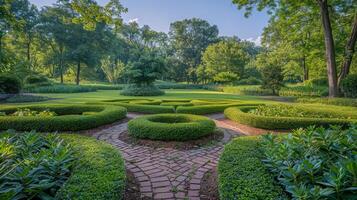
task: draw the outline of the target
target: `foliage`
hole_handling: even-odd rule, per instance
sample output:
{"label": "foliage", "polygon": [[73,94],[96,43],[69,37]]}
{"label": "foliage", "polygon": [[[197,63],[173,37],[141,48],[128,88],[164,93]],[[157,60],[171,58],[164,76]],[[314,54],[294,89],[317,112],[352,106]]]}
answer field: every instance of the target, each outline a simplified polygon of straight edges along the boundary
{"label": "foliage", "polygon": [[[25,117],[7,116],[0,116],[0,130],[14,129],[20,131],[29,131],[34,130],[43,132],[58,131],[71,131],[84,130],[115,122],[116,121],[125,118],[126,114],[126,109],[118,106],[106,106],[74,105],[35,104],[37,105],[21,106],[8,106],[0,108],[0,112],[4,112],[8,115],[15,112],[18,108],[23,109],[28,109],[32,111],[42,112],[47,109],[49,109],[57,114],[57,116],[29,116]],[[96,112],[96,114],[90,115],[82,115],[83,112]]]}
{"label": "foliage", "polygon": [[119,79],[122,75],[123,76],[125,68],[125,64],[123,62],[116,60],[114,60],[109,56],[101,60],[101,68],[105,74],[107,79],[110,83],[117,83]]}
{"label": "foliage", "polygon": [[53,135],[44,136],[31,131],[30,133],[16,134],[15,135],[9,134],[4,137],[0,137],[0,152],[1,156],[0,165],[1,172],[0,181],[0,199],[51,199],[55,197],[56,193],[66,182],[71,174],[75,164],[75,159],[73,147],[64,143],[60,137]]}
{"label": "foliage", "polygon": [[56,199],[62,199],[66,200],[73,199],[103,200],[112,199],[118,199],[122,200],[124,195],[124,189],[126,181],[125,169],[124,164],[124,160],[118,151],[110,145],[104,142],[99,141],[93,138],[71,134],[61,134],[60,138],[63,138],[65,142],[71,145],[75,151],[75,155],[78,163],[73,170],[72,175],[63,187],[56,193]]}
{"label": "foliage", "polygon": [[96,90],[96,88],[95,87],[91,87],[79,85],[67,85],[55,84],[57,85],[46,86],[34,87],[26,88],[24,89],[28,92],[35,93],[72,93],[91,92],[95,92]]}
{"label": "foliage", "polygon": [[328,82],[327,78],[317,78],[313,79],[310,79],[306,81],[304,81],[304,85],[312,87],[315,86],[323,86],[327,87],[328,86]]}
{"label": "foliage", "polygon": [[154,85],[139,85],[133,84],[135,85],[129,85],[124,88],[120,93],[121,95],[128,96],[157,96],[164,95],[165,93],[165,92],[161,90]]}
{"label": "foliage", "polygon": [[227,108],[234,106],[243,105],[257,105],[253,103],[251,104],[235,102],[227,103],[221,103],[217,102],[216,105],[213,101],[212,104],[204,105],[186,106],[181,106],[177,107],[176,112],[179,113],[193,114],[200,115],[216,113],[222,112]]}
{"label": "foliage", "polygon": [[49,79],[46,77],[42,75],[29,75],[25,78],[24,83],[27,84],[50,84]]}
{"label": "foliage", "polygon": [[123,100],[109,100],[107,101],[103,101],[99,103],[93,103],[96,104],[111,105],[125,107],[128,111],[129,112],[135,112],[152,114],[161,113],[171,113],[175,112],[174,108],[173,106],[169,106],[151,105],[145,105],[129,103],[129,101]]}
{"label": "foliage", "polygon": [[239,76],[236,74],[232,72],[221,72],[217,74],[213,77],[213,80],[218,83],[227,84],[231,83],[237,80],[238,80]]}
{"label": "foliage", "polygon": [[340,98],[299,98],[298,97],[297,102],[302,103],[313,103],[333,105],[344,106],[350,106],[357,107],[357,101],[356,99]]}
{"label": "foliage", "polygon": [[20,92],[22,87],[21,84],[20,80],[15,77],[12,76],[0,75],[0,95],[1,93],[10,94],[16,94]]}
{"label": "foliage", "polygon": [[[231,107],[226,109],[224,113],[227,118],[237,122],[243,124],[259,128],[274,130],[275,129],[291,130],[292,129],[306,127],[314,125],[318,126],[322,126],[339,125],[347,126],[351,123],[357,123],[357,115],[355,110],[347,109],[336,109],[336,107],[326,107],[328,106],[320,107],[316,106],[314,107],[307,105],[295,105],[300,112],[306,113],[313,116],[327,116],[322,118],[316,118],[308,116],[302,117],[295,116],[289,117],[285,116],[285,112],[282,116],[263,116],[254,114],[248,112],[257,108],[257,106],[249,106]],[[272,108],[271,111],[275,112]]]}
{"label": "foliage", "polygon": [[235,94],[242,95],[264,96],[268,95],[273,95],[272,91],[269,89],[263,89],[258,85],[251,85],[249,86],[206,86],[205,88],[209,90],[220,91],[222,92]]}
{"label": "foliage", "polygon": [[270,89],[274,95],[277,94],[277,93],[283,85],[283,77],[281,69],[279,66],[271,66],[267,65],[269,66],[264,66],[260,68],[260,70],[262,74],[262,88],[265,89]]}
{"label": "foliage", "polygon": [[322,86],[312,85],[311,86],[307,85],[296,84],[294,85],[287,85],[286,87],[282,87],[279,91],[279,96],[288,96],[307,97],[318,97],[327,96],[328,94],[328,89],[326,86]]}
{"label": "foliage", "polygon": [[216,126],[214,121],[206,117],[194,115],[182,114],[157,114],[155,115],[150,115],[136,118],[128,122],[128,128],[129,134],[137,138],[146,139],[156,140],[173,141],[184,141],[197,139],[208,135],[213,133]]}
{"label": "foliage", "polygon": [[234,139],[228,144],[225,147],[218,164],[218,182],[220,199],[243,199],[241,200],[260,199],[272,200],[281,199],[287,199],[282,189],[275,180],[272,174],[268,170],[268,169],[261,160],[264,156],[260,150],[260,137],[239,137]]}
{"label": "foliage", "polygon": [[357,74],[351,74],[346,77],[346,78],[342,80],[341,85],[341,89],[345,97],[353,98],[357,98]]}
{"label": "foliage", "polygon": [[239,80],[237,83],[239,85],[257,85],[262,84],[262,81],[261,80],[254,77],[250,77],[248,78]]}
{"label": "foliage", "polygon": [[267,135],[263,137],[263,151],[265,155],[263,161],[287,192],[295,199],[353,199],[357,194],[356,182],[357,174],[357,165],[355,153],[357,149],[356,127],[352,127],[346,130],[342,130],[341,127],[332,127],[329,129],[311,127],[305,130],[298,130],[291,134],[281,137],[273,135]]}
{"label": "foliage", "polygon": [[20,108],[15,112],[10,114],[9,116],[26,117],[30,116],[47,117],[52,117],[57,115],[56,113],[51,111],[48,109],[41,111],[34,111],[27,108]]}

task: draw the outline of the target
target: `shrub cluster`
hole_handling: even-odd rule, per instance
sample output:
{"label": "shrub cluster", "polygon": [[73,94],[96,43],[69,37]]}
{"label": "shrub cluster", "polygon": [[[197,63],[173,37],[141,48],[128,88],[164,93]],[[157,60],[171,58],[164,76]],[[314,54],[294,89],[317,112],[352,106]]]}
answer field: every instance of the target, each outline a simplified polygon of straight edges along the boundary
{"label": "shrub cluster", "polygon": [[344,94],[345,97],[353,98],[357,98],[357,74],[351,74],[346,77],[346,78],[341,81],[341,89]]}
{"label": "shrub cluster", "polygon": [[205,89],[209,90],[218,91],[235,94],[242,95],[261,96],[268,96],[273,95],[272,90],[268,89],[262,89],[260,85],[249,85],[244,86],[206,86]]}
{"label": "shrub cluster", "polygon": [[47,85],[51,85],[51,83],[48,78],[42,75],[28,75],[26,78],[25,76],[24,83],[28,85],[28,84],[31,85],[43,85],[41,86]]}
{"label": "shrub cluster", "polygon": [[17,94],[4,100],[7,103],[17,103],[32,102],[36,102],[45,101],[49,100],[49,98],[44,96],[32,95]]}
{"label": "shrub cluster", "polygon": [[71,145],[75,151],[75,155],[78,160],[76,165],[69,179],[61,189],[56,193],[56,199],[70,200],[71,199],[102,200],[113,199],[123,199],[126,177],[125,172],[124,161],[119,152],[110,145],[104,142],[98,141],[96,139],[88,137],[71,134],[61,135],[65,142]]}
{"label": "shrub cluster", "polygon": [[357,99],[341,98],[299,98],[298,97],[297,102],[302,103],[313,103],[324,104],[342,106],[348,106],[357,107]]}
{"label": "shrub cluster", "polygon": [[26,91],[32,93],[77,93],[90,92],[94,92],[98,89],[94,88],[80,85],[75,85],[57,84],[53,84],[55,85],[47,86],[33,87],[29,87],[25,88]]}
{"label": "shrub cluster", "polygon": [[317,86],[313,85],[311,86],[301,85],[297,84],[299,85],[292,85],[285,87],[281,88],[279,92],[279,96],[287,96],[306,97],[320,97],[327,96],[328,94],[328,88],[325,86]]}
{"label": "shrub cluster", "polygon": [[129,112],[135,112],[152,114],[163,113],[174,113],[175,111],[174,107],[172,106],[151,105],[146,105],[129,103],[130,100],[108,100],[110,101],[105,101],[98,103],[93,103],[96,104],[101,104],[117,106],[125,107],[128,111]]}
{"label": "shrub cluster", "polygon": [[68,179],[75,165],[75,157],[72,147],[64,144],[62,139],[54,135],[45,136],[32,132],[28,133],[20,134],[14,134],[2,133],[6,136],[0,138],[0,199],[50,199],[55,197],[57,192]]}
{"label": "shrub cluster", "polygon": [[282,189],[271,174],[268,169],[261,160],[263,156],[259,145],[260,141],[260,137],[238,137],[225,146],[223,154],[222,154],[218,164],[218,175],[220,199],[244,199],[242,200],[260,199],[269,200],[284,199],[284,193]]}
{"label": "shrub cluster", "polygon": [[261,80],[254,77],[247,77],[249,78],[239,80],[237,83],[239,85],[258,85],[262,84],[262,81]]}
{"label": "shrub cluster", "polygon": [[[305,117],[295,117],[273,116],[266,116],[258,115],[248,112],[258,107],[254,106],[249,106],[233,107],[227,108],[224,112],[225,116],[230,119],[237,122],[259,128],[270,129],[283,129],[288,130],[297,128],[306,127],[313,125],[319,126],[342,125],[346,125],[357,122],[357,114],[355,111],[337,110],[333,108],[324,107],[322,108],[313,108],[310,106],[299,105],[295,105],[297,109],[307,114]],[[308,116],[308,112],[309,113],[313,113],[315,115],[326,116],[330,116],[328,117],[316,118]]]}
{"label": "shrub cluster", "polygon": [[[1,107],[0,112],[4,112],[8,115],[14,113],[19,108],[25,109],[26,108],[31,110],[40,112],[48,109],[57,114],[59,116],[30,116],[26,117],[6,116],[0,116],[0,130],[15,129],[19,131],[28,131],[35,130],[44,132],[57,131],[71,131],[84,130],[97,127],[101,125],[107,124],[126,117],[126,108],[115,106],[104,106],[99,105],[95,106],[87,105],[62,105],[40,104],[39,105],[23,106],[19,106],[15,107],[13,106],[2,108]],[[95,114],[89,115],[82,115],[83,112],[95,112]]]}
{"label": "shrub cluster", "polygon": [[305,81],[304,80],[304,85],[311,87],[316,86],[323,86],[327,87],[328,85],[328,79],[326,78],[314,78],[316,79],[312,79]]}
{"label": "shrub cluster", "polygon": [[0,94],[16,94],[20,93],[22,86],[20,81],[18,78],[11,76],[4,75],[0,75]]}
{"label": "shrub cluster", "polygon": [[140,86],[133,84],[135,85],[129,85],[124,88],[120,93],[121,95],[128,96],[157,96],[164,95],[165,93],[165,92],[161,90],[154,85],[144,85]]}
{"label": "shrub cluster", "polygon": [[171,141],[184,141],[197,139],[208,135],[213,133],[215,129],[215,122],[209,118],[201,116],[184,114],[159,114],[155,115],[152,115],[140,117],[132,120],[128,123],[128,128],[129,134],[137,138],[146,139],[156,140]]}
{"label": "shrub cluster", "polygon": [[353,199],[357,196],[356,179],[357,161],[356,163],[357,137],[357,128],[353,127],[347,130],[342,130],[341,127],[334,127],[330,129],[318,128],[311,127],[305,130],[298,130],[291,134],[281,137],[274,135],[265,135],[263,142],[263,151],[265,155],[263,160],[274,176],[290,195],[295,199]]}

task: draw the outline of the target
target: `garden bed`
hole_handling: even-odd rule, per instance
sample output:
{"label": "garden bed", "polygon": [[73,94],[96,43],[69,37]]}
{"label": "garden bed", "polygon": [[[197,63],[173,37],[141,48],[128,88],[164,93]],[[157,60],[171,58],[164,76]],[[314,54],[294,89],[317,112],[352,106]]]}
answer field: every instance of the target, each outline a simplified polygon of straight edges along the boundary
{"label": "garden bed", "polygon": [[151,115],[139,117],[128,122],[128,127],[129,135],[130,135],[136,138],[145,139],[155,140],[170,141],[185,141],[198,139],[211,134],[215,131],[216,126],[214,121],[206,117],[194,115],[184,114],[159,114],[155,115]]}
{"label": "garden bed", "polygon": [[[18,131],[29,131],[34,130],[42,132],[61,131],[71,131],[84,130],[115,122],[126,117],[126,108],[115,106],[106,106],[98,105],[94,106],[88,105],[63,105],[41,104],[36,105],[26,106],[9,106],[0,109],[0,112],[5,113],[5,116],[0,116],[0,130],[14,129]],[[54,115],[37,115],[11,116],[19,110],[17,109],[26,109],[30,112],[37,112],[41,113],[44,111],[48,111],[54,113]]]}
{"label": "garden bed", "polygon": [[258,107],[259,106],[247,106],[233,107],[226,109],[224,113],[227,118],[237,122],[243,124],[259,128],[268,129],[270,130],[275,129],[289,130],[297,128],[306,127],[314,125],[319,126],[341,125],[345,126],[351,123],[357,123],[357,114],[355,111],[339,110],[332,108],[323,107],[323,108],[300,105],[292,105],[282,104],[280,105],[270,105]]}

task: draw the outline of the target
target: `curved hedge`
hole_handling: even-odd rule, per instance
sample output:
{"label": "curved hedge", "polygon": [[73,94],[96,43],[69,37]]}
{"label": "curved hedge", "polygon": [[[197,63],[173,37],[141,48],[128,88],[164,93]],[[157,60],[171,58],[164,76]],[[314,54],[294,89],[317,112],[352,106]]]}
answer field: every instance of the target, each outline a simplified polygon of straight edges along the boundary
{"label": "curved hedge", "polygon": [[[106,124],[112,123],[118,120],[126,117],[126,109],[122,107],[98,105],[94,106],[90,105],[61,105],[41,104],[36,105],[26,106],[15,106],[0,108],[0,112],[4,112],[8,114],[15,112],[19,108],[27,108],[36,111],[42,111],[48,109],[59,115],[60,116],[45,116],[47,117],[33,116],[20,117],[14,116],[0,116],[0,130],[14,129],[20,131],[29,131],[34,130],[43,132],[60,131],[71,131],[84,130],[97,127]],[[88,112],[92,114],[81,115],[84,113],[89,113]]]}
{"label": "curved hedge", "polygon": [[263,156],[259,146],[260,137],[240,137],[236,138],[224,147],[224,151],[221,156],[218,165],[218,171],[219,191],[220,199],[239,199],[243,200],[260,199],[269,200],[284,199],[285,195],[282,189],[275,180],[271,173],[270,173],[261,160]]}
{"label": "curved hedge", "polygon": [[[338,110],[336,109],[326,107],[320,108],[309,106],[298,105],[298,108],[310,112],[328,114],[334,118],[320,118],[298,117],[282,117],[262,116],[253,114],[248,112],[249,110],[257,108],[256,106],[249,106],[233,107],[227,108],[224,112],[225,116],[230,119],[237,122],[259,128],[270,129],[283,129],[287,130],[310,126],[314,125],[327,127],[331,125],[347,125],[351,123],[357,123],[357,113],[353,111]],[[348,118],[346,119],[340,119],[338,118],[343,116]]]}
{"label": "curved hedge", "polygon": [[208,105],[190,106],[178,106],[176,110],[177,113],[193,114],[200,115],[216,113],[222,112],[226,109],[233,106],[237,106],[244,105],[248,106],[253,105],[260,105],[258,104],[250,104],[238,103],[234,103],[232,104],[212,104]]}
{"label": "curved hedge", "polygon": [[56,199],[71,200],[96,200],[119,199],[123,199],[126,177],[125,173],[124,160],[118,151],[110,145],[92,138],[88,137],[71,134],[64,134],[60,136],[76,150],[76,155],[78,158],[77,165],[73,170],[71,175],[65,184],[56,194]]}
{"label": "curved hedge", "polygon": [[137,138],[168,141],[184,141],[197,139],[210,134],[214,132],[216,126],[214,121],[206,117],[194,115],[182,114],[159,114],[153,115],[139,117],[128,122],[128,128],[129,134]]}
{"label": "curved hedge", "polygon": [[101,104],[117,106],[125,107],[126,108],[128,112],[135,112],[152,114],[165,113],[174,113],[175,111],[174,107],[172,106],[151,105],[134,104],[124,100],[108,100],[110,101],[105,101],[97,103],[88,103],[91,104]]}

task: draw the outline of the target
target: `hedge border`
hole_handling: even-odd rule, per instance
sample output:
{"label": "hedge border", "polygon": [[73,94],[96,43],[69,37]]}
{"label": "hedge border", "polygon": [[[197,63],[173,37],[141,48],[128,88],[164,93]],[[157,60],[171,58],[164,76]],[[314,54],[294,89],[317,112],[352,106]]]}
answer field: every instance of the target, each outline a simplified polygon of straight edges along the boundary
{"label": "hedge border", "polygon": [[[137,138],[144,139],[158,140],[169,141],[185,141],[197,139],[202,137],[213,133],[216,127],[215,122],[207,117],[194,115],[184,114],[159,114],[155,115],[151,115],[139,117],[128,122],[128,127],[129,135]],[[158,122],[162,119],[168,120],[169,119],[176,119],[174,118],[187,120],[189,122],[177,123],[172,123]]]}
{"label": "hedge border", "polygon": [[[14,129],[18,131],[28,131],[35,130],[41,132],[64,131],[73,131],[84,130],[98,127],[99,126],[115,122],[116,121],[125,118],[127,112],[125,108],[116,106],[92,105],[71,105],[37,104],[36,105],[24,106],[11,106],[0,109],[0,112],[4,112],[8,113],[16,111],[19,108],[26,108],[38,111],[48,109],[55,112],[61,116],[45,117],[33,116],[24,117],[4,116],[0,116],[0,130]],[[84,112],[92,112],[97,113],[92,115],[73,115],[76,114],[81,114]],[[68,113],[71,115],[60,115]]]}
{"label": "hedge border", "polygon": [[61,138],[63,138],[65,142],[71,145],[77,151],[78,163],[71,175],[62,188],[56,193],[56,199],[70,200],[89,200],[124,199],[124,194],[126,179],[126,173],[123,159],[118,150],[106,143],[89,137],[71,134],[61,134]]}
{"label": "hedge border", "polygon": [[190,114],[200,115],[216,113],[224,112],[224,110],[230,107],[238,106],[242,106],[261,105],[259,104],[240,103],[237,103],[233,104],[215,104],[196,106],[178,106],[176,110],[177,113],[181,113]]}
{"label": "hedge border", "polygon": [[224,150],[220,158],[218,165],[218,182],[220,199],[239,199],[243,200],[260,199],[269,200],[284,199],[285,195],[282,188],[280,187],[262,161],[262,156],[259,146],[260,137],[252,136],[247,137],[239,137],[234,139],[224,147]]}
{"label": "hedge border", "polygon": [[327,127],[331,125],[340,125],[345,126],[351,123],[357,123],[357,113],[344,111],[325,108],[314,108],[310,106],[306,107],[302,105],[295,105],[302,109],[309,111],[307,112],[312,112],[331,113],[337,116],[339,115],[344,116],[355,116],[355,119],[349,119],[327,118],[314,118],[290,117],[279,117],[261,116],[250,113],[246,113],[252,109],[257,108],[257,106],[248,106],[232,107],[225,109],[224,113],[227,118],[237,122],[243,124],[259,128],[270,129],[278,129],[289,130],[293,129],[306,127],[315,125],[316,126],[320,126]]}
{"label": "hedge border", "polygon": [[102,104],[108,105],[125,107],[126,108],[128,112],[135,112],[151,114],[168,113],[174,113],[175,111],[174,107],[172,106],[151,105],[146,105],[136,104],[126,103],[122,101],[114,100],[109,100],[111,101],[95,102],[89,102],[86,104],[100,105],[104,105]]}

